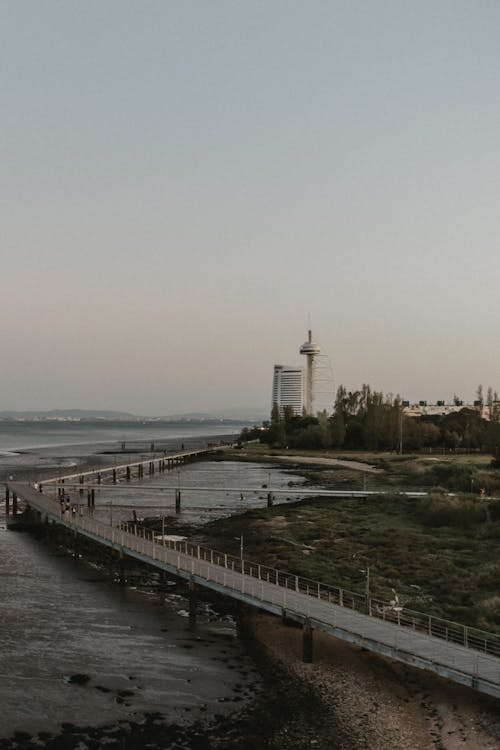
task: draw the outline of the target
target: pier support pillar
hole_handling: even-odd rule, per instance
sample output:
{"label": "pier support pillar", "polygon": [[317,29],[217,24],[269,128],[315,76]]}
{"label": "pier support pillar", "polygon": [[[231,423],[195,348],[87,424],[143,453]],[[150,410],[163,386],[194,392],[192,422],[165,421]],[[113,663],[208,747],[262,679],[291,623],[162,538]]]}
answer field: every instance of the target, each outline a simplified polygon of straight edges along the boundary
{"label": "pier support pillar", "polygon": [[126,481],[129,482],[131,477],[131,471],[130,466],[127,466],[126,469]]}
{"label": "pier support pillar", "polygon": [[116,484],[117,482],[117,473],[116,469],[113,469],[112,474],[112,480],[113,484]]}
{"label": "pier support pillar", "polygon": [[181,490],[177,489],[175,493],[175,510],[176,514],[180,514],[181,510]]}
{"label": "pier support pillar", "polygon": [[267,494],[267,508],[272,508],[274,503],[274,497],[273,493],[269,492]]}
{"label": "pier support pillar", "polygon": [[97,484],[101,485],[101,474],[99,471],[97,474]]}
{"label": "pier support pillar", "polygon": [[312,663],[313,659],[313,630],[310,624],[309,620],[305,620],[303,627],[303,663]]}
{"label": "pier support pillar", "polygon": [[5,511],[6,515],[9,515],[10,511],[10,492],[8,487],[6,487],[5,494]]}
{"label": "pier support pillar", "polygon": [[118,569],[119,585],[126,585],[125,568],[125,559],[123,551],[123,548],[120,548],[119,555]]}
{"label": "pier support pillar", "polygon": [[18,499],[16,493],[13,493],[12,498],[12,513],[15,517],[16,516],[18,511]]}
{"label": "pier support pillar", "polygon": [[190,578],[188,586],[189,592],[188,596],[189,600],[189,622],[190,626],[194,626],[196,624],[197,604],[197,590],[195,582]]}

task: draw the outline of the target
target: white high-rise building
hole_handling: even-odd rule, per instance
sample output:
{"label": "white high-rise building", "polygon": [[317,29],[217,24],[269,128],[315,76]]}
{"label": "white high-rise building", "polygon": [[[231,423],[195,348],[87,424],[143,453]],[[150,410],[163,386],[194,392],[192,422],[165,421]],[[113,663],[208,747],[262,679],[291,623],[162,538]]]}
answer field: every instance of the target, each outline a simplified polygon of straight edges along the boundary
{"label": "white high-rise building", "polygon": [[304,374],[302,368],[280,365],[275,365],[274,368],[272,392],[272,405],[277,404],[280,410],[281,415],[283,415],[284,408],[288,406],[292,408],[295,415],[302,415],[304,400]]}

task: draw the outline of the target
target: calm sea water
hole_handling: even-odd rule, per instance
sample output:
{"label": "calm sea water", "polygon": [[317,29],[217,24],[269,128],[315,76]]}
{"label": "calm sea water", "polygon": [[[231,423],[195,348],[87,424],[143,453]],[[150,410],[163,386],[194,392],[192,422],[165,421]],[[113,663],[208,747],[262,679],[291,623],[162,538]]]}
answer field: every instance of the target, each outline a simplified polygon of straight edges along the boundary
{"label": "calm sea water", "polygon": [[137,423],[105,421],[101,422],[6,422],[0,421],[0,451],[13,451],[35,447],[63,446],[96,443],[120,443],[124,441],[165,441],[175,439],[208,437],[214,435],[238,435],[247,423],[225,424],[209,423]]}
{"label": "calm sea water", "polygon": [[[30,535],[7,527],[3,509],[0,518],[0,593],[2,626],[0,630],[0,694],[2,705],[0,716],[0,737],[11,736],[14,731],[57,731],[63,722],[97,726],[125,720],[138,721],[145,712],[158,711],[170,721],[188,722],[201,717],[233,711],[236,692],[239,700],[251,700],[261,681],[238,639],[234,621],[218,615],[208,606],[202,607],[195,629],[189,626],[185,601],[174,592],[162,602],[155,594],[119,587],[80,561],[60,556],[56,549]],[[52,466],[60,473],[93,455],[112,465],[112,449],[124,440],[167,440],[174,449],[180,440],[190,445],[203,444],[214,434],[214,428],[176,427],[156,429],[145,426],[129,428],[27,425],[13,427],[0,425],[0,471],[13,472]],[[234,487],[286,486],[292,478],[274,467],[258,464],[204,462],[184,466],[180,477],[185,486]],[[130,505],[144,515],[168,512],[173,508],[167,485],[175,487],[180,478],[175,472],[142,479],[133,490],[103,490],[95,513],[110,513],[130,517]],[[264,496],[222,490],[215,493],[184,493],[182,520],[199,523],[264,503]],[[72,684],[71,675],[82,673],[90,678],[85,686]]]}

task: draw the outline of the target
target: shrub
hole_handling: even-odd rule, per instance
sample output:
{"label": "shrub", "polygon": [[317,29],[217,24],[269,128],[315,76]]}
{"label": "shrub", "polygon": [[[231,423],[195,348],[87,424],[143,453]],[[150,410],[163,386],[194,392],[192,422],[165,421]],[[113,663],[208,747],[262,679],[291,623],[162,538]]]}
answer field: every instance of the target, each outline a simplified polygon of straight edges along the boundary
{"label": "shrub", "polygon": [[428,526],[447,526],[456,527],[464,529],[483,522],[487,519],[486,508],[477,501],[465,500],[460,498],[434,494],[430,494],[423,502],[421,506],[422,510],[422,522]]}

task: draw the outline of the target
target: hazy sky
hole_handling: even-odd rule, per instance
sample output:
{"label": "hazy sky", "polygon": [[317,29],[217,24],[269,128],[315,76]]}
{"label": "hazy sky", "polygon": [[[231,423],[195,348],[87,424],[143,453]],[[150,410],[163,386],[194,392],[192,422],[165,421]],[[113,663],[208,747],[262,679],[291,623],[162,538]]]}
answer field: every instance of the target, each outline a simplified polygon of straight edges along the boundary
{"label": "hazy sky", "polygon": [[500,4],[495,0],[343,1],[309,0],[0,0],[1,182],[0,409],[113,408],[151,415],[242,406],[269,409],[273,363],[298,364],[310,317],[315,336],[330,356],[336,381],[354,389],[362,383],[412,399],[473,398],[478,382],[500,389]]}

